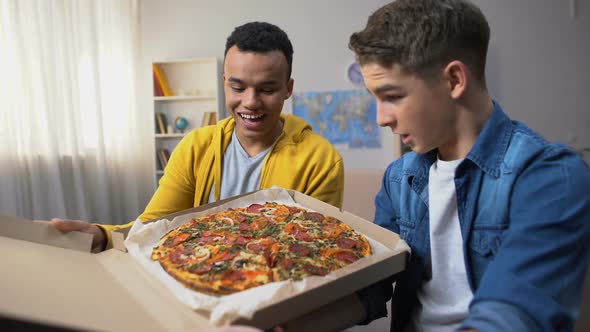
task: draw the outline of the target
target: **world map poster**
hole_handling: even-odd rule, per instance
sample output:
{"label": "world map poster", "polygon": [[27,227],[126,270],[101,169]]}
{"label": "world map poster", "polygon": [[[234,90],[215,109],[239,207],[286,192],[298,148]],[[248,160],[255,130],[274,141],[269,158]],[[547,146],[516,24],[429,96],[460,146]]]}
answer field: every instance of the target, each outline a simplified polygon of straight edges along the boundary
{"label": "world map poster", "polygon": [[325,92],[305,92],[293,94],[293,113],[310,123],[314,131],[320,134],[335,145],[343,145],[355,149],[378,149],[382,147],[381,131],[376,122],[376,106],[374,97],[365,90],[349,90]]}

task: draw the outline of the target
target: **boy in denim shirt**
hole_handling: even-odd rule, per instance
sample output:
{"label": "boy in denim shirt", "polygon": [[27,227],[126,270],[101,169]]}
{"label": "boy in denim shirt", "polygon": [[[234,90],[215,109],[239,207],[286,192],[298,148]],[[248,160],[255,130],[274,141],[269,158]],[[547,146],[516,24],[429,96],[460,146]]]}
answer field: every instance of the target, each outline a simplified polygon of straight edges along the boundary
{"label": "boy in denim shirt", "polygon": [[[376,11],[369,19],[365,29],[351,35],[349,47],[356,53],[367,88],[377,97],[378,125],[390,127],[414,151],[389,165],[376,200],[375,223],[399,234],[413,248],[408,268],[398,279],[392,299],[392,328],[396,331],[444,331],[467,330],[492,331],[571,331],[578,316],[583,284],[590,253],[590,170],[578,155],[566,146],[548,142],[524,124],[511,120],[488,94],[485,81],[485,65],[490,33],[488,22],[478,8],[466,0],[397,0]],[[361,299],[368,313],[367,322],[386,314],[385,301],[392,296],[391,283],[385,282],[362,291]]]}

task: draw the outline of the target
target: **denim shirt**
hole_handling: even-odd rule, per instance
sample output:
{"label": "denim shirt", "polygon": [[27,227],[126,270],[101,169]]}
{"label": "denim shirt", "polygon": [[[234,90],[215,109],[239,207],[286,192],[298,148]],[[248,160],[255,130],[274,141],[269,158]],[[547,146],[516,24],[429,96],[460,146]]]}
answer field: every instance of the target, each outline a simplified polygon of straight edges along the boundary
{"label": "denim shirt", "polygon": [[[473,328],[482,331],[571,331],[578,316],[584,278],[590,255],[590,169],[575,152],[563,145],[547,142],[539,135],[523,124],[509,119],[496,102],[493,111],[472,149],[456,170],[455,179],[458,210],[468,282],[474,294],[463,328]],[[402,331],[415,314],[419,304],[416,295],[418,288],[430,278],[430,256],[428,182],[429,169],[436,159],[437,150],[424,154],[409,153],[391,164],[385,172],[381,189],[375,200],[376,207],[375,222],[401,236],[411,246],[412,254],[406,270],[398,279],[392,301],[392,330]],[[368,307],[370,320],[383,314],[385,302],[391,294],[391,283],[382,294],[369,293],[370,300],[360,297]]]}

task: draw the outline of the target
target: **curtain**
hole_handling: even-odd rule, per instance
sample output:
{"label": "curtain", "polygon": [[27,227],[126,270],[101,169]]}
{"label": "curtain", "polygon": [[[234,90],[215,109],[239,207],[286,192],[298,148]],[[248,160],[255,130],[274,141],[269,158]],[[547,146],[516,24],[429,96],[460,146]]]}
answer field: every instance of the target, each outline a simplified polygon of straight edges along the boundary
{"label": "curtain", "polygon": [[152,112],[140,112],[138,105],[139,23],[139,6],[137,0],[0,0],[0,213],[38,219],[60,218],[79,219],[108,224],[116,224],[134,220],[143,209],[154,187],[153,167]]}

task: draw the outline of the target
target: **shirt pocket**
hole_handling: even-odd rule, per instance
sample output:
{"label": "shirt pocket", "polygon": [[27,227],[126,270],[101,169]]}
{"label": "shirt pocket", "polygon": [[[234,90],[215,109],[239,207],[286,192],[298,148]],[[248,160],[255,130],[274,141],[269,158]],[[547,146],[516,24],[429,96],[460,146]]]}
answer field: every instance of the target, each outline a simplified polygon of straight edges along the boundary
{"label": "shirt pocket", "polygon": [[494,257],[502,242],[502,236],[504,232],[509,226],[508,224],[498,224],[490,225],[482,224],[480,225],[473,225],[471,237],[469,243],[470,248],[478,254],[484,257],[489,258]]}

